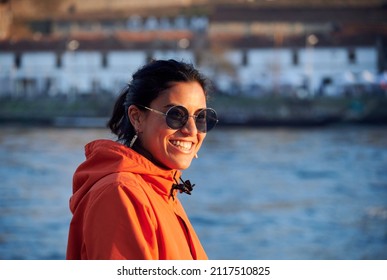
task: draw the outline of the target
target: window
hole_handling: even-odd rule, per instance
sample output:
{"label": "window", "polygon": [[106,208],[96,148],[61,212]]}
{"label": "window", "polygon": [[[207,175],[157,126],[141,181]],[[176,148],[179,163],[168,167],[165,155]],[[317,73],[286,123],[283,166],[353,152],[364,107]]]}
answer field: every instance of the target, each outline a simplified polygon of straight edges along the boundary
{"label": "window", "polygon": [[62,57],[60,53],[57,53],[56,56],[56,68],[62,68]]}
{"label": "window", "polygon": [[104,53],[102,53],[102,68],[107,68],[108,66],[108,60],[107,55],[104,51]]}
{"label": "window", "polygon": [[298,66],[299,64],[299,57],[298,52],[297,50],[293,50],[292,53],[292,65],[294,66]]}
{"label": "window", "polygon": [[20,53],[16,53],[14,59],[14,65],[17,69],[21,68],[22,60],[22,55]]}
{"label": "window", "polygon": [[355,49],[352,49],[352,48],[348,50],[348,60],[350,64],[355,64],[356,62],[356,54]]}
{"label": "window", "polygon": [[247,66],[248,64],[248,55],[246,50],[245,49],[242,53],[242,66]]}
{"label": "window", "polygon": [[154,59],[153,54],[152,52],[147,52],[146,57],[146,61],[149,62],[150,62]]}

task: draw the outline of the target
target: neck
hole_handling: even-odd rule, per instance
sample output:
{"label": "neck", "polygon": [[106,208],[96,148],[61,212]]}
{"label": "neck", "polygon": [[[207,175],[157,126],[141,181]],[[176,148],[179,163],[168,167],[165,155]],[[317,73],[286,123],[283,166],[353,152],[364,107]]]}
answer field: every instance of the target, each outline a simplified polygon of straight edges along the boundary
{"label": "neck", "polygon": [[147,150],[139,143],[135,143],[132,148],[135,151],[146,158],[153,163],[159,167],[166,170],[170,170],[172,168],[169,168],[166,166],[162,164],[154,158],[152,154]]}

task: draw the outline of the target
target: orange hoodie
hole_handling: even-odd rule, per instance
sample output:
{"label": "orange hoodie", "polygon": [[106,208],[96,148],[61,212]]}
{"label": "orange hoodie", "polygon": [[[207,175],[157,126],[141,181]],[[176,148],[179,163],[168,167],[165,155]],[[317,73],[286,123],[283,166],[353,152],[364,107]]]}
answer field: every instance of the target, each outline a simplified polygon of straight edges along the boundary
{"label": "orange hoodie", "polygon": [[78,168],[74,174],[73,183],[73,195],[70,200],[70,206],[73,216],[70,225],[66,259],[181,259],[185,260],[196,259],[207,259],[206,254],[175,192],[174,198],[169,194],[175,177],[180,177],[179,171],[161,169],[144,157],[127,147],[110,140],[96,140],[86,145],[85,149],[86,159]]}

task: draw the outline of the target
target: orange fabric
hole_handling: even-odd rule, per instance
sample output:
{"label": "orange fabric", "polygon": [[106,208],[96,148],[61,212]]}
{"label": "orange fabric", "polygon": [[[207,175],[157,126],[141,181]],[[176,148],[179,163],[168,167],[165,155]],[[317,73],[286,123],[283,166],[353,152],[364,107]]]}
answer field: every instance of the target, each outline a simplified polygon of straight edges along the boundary
{"label": "orange fabric", "polygon": [[179,171],[161,169],[148,160],[131,149],[110,140],[97,140],[88,144],[85,149],[86,161],[79,166],[74,175],[73,182],[73,195],[70,200],[70,208],[73,214],[70,225],[66,259],[207,259],[207,256],[175,192],[174,199],[170,196],[170,190],[174,181],[174,176],[180,177]]}

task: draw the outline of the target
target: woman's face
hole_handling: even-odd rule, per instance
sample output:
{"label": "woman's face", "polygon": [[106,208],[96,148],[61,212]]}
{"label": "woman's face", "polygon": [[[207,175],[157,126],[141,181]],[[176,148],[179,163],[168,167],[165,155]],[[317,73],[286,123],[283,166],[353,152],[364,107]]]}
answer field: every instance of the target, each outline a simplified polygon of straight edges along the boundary
{"label": "woman's face", "polygon": [[[151,154],[156,164],[165,168],[182,170],[189,167],[194,156],[199,150],[206,135],[205,133],[199,133],[196,127],[194,118],[189,117],[187,123],[181,129],[172,129],[168,127],[165,116],[148,110],[142,112],[144,120],[141,125],[141,130],[139,136],[143,148]],[[202,88],[198,82],[176,82],[156,99],[152,101],[149,107],[164,113],[171,107],[175,105],[180,105],[186,107],[190,116],[195,115],[202,109],[206,107],[206,100],[204,92]]]}

